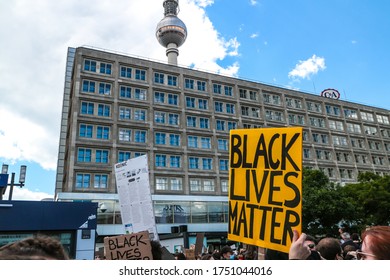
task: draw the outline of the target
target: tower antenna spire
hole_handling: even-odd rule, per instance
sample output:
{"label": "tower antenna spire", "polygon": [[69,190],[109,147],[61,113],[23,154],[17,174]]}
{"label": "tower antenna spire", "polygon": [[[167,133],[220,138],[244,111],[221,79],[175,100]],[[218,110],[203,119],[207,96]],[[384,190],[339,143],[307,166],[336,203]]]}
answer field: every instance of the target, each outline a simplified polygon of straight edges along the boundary
{"label": "tower antenna spire", "polygon": [[166,54],[168,58],[168,63],[173,65],[177,65],[177,58],[179,54],[178,48],[185,42],[187,35],[187,29],[183,21],[180,20],[177,16],[179,9],[179,0],[166,0],[163,2],[164,12],[164,18],[157,24],[156,31],[156,37],[159,42],[162,46],[166,48]]}

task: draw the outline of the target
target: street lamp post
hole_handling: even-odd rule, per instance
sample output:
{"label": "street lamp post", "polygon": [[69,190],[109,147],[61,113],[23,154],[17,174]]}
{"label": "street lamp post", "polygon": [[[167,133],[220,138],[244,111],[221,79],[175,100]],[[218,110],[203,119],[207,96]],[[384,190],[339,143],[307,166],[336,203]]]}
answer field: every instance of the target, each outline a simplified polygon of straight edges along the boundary
{"label": "street lamp post", "polygon": [[9,196],[8,200],[12,200],[13,190],[14,186],[16,186],[23,187],[25,182],[26,172],[27,166],[25,165],[20,166],[19,183],[15,183],[15,174],[16,173],[12,172],[11,177],[11,181],[8,185],[8,165],[4,164],[3,163],[1,177],[2,175],[3,180],[0,180],[2,182],[3,182],[0,187],[0,200],[4,199],[3,198],[3,194],[4,194],[7,187],[8,186],[10,186]]}

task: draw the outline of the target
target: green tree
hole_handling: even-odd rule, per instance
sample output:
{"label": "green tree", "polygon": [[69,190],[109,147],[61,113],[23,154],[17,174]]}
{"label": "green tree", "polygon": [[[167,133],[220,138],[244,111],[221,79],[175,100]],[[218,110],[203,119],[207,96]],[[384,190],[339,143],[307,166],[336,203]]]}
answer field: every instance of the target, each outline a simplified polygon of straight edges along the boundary
{"label": "green tree", "polygon": [[364,229],[366,226],[375,225],[390,225],[390,175],[382,176],[369,172],[359,174],[358,179],[358,183],[346,185],[342,191],[344,197],[348,197],[351,203],[355,204],[355,218],[351,217],[349,222],[352,223],[358,224],[360,229]]}
{"label": "green tree", "polygon": [[304,169],[303,171],[302,188],[302,197],[303,201],[302,206],[302,225],[303,231],[313,235],[319,235],[330,234],[337,235],[337,232],[340,222],[350,217],[350,216],[354,211],[354,205],[349,202],[351,201],[343,196],[340,190],[342,187],[329,181],[328,177],[322,172],[318,170]]}

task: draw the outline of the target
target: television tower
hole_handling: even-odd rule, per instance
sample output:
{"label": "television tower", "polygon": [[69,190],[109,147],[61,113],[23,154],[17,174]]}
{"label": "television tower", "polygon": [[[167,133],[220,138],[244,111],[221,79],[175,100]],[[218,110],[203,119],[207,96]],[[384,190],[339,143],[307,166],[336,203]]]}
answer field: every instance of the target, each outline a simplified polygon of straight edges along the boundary
{"label": "television tower", "polygon": [[187,29],[184,23],[177,16],[179,9],[179,5],[178,0],[166,0],[163,2],[164,12],[164,18],[157,24],[156,31],[156,37],[159,42],[162,46],[166,48],[166,54],[168,58],[168,64],[177,65],[177,58],[179,54],[178,48],[185,42],[187,35]]}

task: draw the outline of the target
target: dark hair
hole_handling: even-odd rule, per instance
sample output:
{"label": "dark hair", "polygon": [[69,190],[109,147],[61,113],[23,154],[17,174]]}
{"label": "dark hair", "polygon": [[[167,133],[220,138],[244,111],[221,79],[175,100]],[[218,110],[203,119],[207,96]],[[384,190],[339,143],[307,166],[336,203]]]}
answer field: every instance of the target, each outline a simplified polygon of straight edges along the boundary
{"label": "dark hair", "polygon": [[321,256],[327,260],[336,260],[338,255],[341,256],[342,250],[338,239],[329,237],[325,237],[319,241],[316,247],[318,252],[322,255]]}
{"label": "dark hair", "polygon": [[370,249],[377,259],[382,260],[390,260],[390,226],[374,226],[367,229],[367,230],[362,233],[362,239],[364,243],[365,238],[368,236],[370,237]]}
{"label": "dark hair", "polygon": [[178,260],[186,260],[187,259],[185,255],[185,254],[180,252],[180,253],[175,254],[175,256],[177,259]]}
{"label": "dark hair", "polygon": [[151,240],[150,242],[152,251],[152,255],[154,260],[162,260],[162,254],[163,256],[162,248],[160,242],[155,240]]}
{"label": "dark hair", "polygon": [[5,245],[0,248],[0,255],[2,259],[6,259],[8,255],[8,257],[14,259],[18,259],[57,260],[65,260],[69,259],[60,241],[52,237],[39,235],[41,236],[37,236],[24,239]]}

